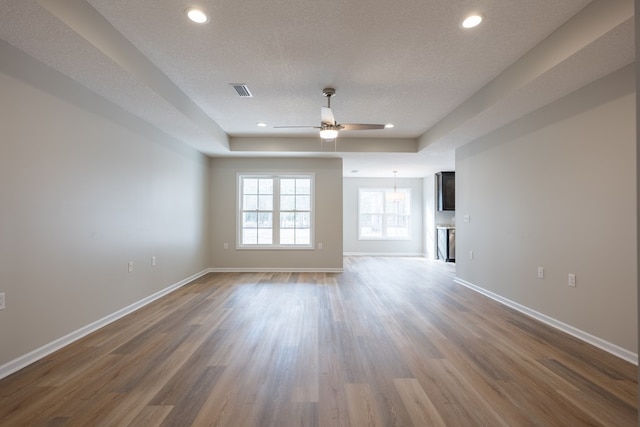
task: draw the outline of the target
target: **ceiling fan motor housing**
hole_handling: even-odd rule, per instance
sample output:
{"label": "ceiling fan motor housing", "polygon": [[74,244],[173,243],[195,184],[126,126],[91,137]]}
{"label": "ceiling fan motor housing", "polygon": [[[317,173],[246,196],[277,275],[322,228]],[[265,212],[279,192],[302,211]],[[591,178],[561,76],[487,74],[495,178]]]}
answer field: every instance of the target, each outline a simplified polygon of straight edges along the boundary
{"label": "ceiling fan motor housing", "polygon": [[327,97],[331,97],[335,95],[335,89],[333,88],[324,88],[322,94],[323,92],[323,96]]}
{"label": "ceiling fan motor housing", "polygon": [[344,126],[336,123],[333,124],[329,123],[322,123],[320,129],[323,130],[340,130],[344,128]]}

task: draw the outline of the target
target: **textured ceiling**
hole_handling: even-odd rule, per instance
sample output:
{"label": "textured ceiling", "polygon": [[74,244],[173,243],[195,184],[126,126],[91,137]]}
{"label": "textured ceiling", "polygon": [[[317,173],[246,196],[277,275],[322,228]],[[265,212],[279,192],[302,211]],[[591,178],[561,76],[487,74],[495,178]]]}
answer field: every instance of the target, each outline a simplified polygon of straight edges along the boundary
{"label": "textured ceiling", "polygon": [[[200,0],[197,4],[210,14],[210,23],[200,26],[187,21],[183,11],[194,3],[189,0],[0,0],[0,38],[71,78],[161,130],[210,155],[268,155],[343,156],[345,176],[391,176],[394,169],[402,176],[424,176],[440,169],[453,169],[454,149],[634,61],[633,0],[396,0],[345,1],[341,0],[239,0],[231,2]],[[322,147],[314,129],[273,129],[282,125],[319,125],[321,105],[327,105],[321,89],[328,86],[338,89],[331,106],[338,122],[394,123],[392,130],[342,132],[335,147]],[[487,18],[480,27],[466,31],[458,25],[468,12],[480,12]],[[247,83],[254,97],[239,98],[230,83]],[[268,123],[266,129],[255,126],[260,121]]]}

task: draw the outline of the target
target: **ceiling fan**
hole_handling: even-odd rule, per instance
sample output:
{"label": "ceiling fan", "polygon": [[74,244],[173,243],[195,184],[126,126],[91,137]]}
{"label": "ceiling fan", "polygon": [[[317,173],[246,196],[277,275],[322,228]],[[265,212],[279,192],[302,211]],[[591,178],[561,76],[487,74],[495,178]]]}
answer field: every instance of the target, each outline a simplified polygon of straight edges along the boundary
{"label": "ceiling fan", "polygon": [[320,126],[274,126],[274,128],[311,128],[320,129],[320,137],[324,140],[331,140],[337,138],[339,130],[349,131],[354,130],[376,130],[385,128],[385,124],[340,124],[336,122],[331,107],[331,97],[335,96],[336,92],[334,88],[323,88],[323,94],[327,99],[327,107],[321,107],[321,122]]}

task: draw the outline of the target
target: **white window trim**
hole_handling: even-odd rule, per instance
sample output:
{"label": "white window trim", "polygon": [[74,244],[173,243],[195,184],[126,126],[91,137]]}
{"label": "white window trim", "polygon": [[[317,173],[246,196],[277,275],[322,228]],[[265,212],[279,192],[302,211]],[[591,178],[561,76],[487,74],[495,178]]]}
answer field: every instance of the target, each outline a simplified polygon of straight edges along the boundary
{"label": "white window trim", "polygon": [[[361,217],[362,213],[361,198],[361,192],[365,191],[372,192],[376,191],[385,192],[393,191],[394,187],[360,187],[358,190],[358,215],[357,220],[358,240],[363,241],[406,241],[411,240],[411,205],[409,205],[407,229],[407,237],[389,236],[362,236],[361,231]],[[408,193],[411,202],[412,196],[412,192],[410,187],[396,187],[396,190],[402,191]]]}
{"label": "white window trim", "polygon": [[[236,250],[313,250],[315,247],[315,173],[311,172],[237,172],[236,178]],[[243,178],[276,178],[278,182],[274,184],[274,191],[273,210],[274,216],[272,220],[274,236],[279,236],[280,225],[279,216],[280,211],[279,206],[280,202],[279,183],[279,178],[310,178],[311,181],[310,216],[311,225],[310,230],[310,243],[303,245],[279,244],[242,244],[242,200],[241,191]]]}

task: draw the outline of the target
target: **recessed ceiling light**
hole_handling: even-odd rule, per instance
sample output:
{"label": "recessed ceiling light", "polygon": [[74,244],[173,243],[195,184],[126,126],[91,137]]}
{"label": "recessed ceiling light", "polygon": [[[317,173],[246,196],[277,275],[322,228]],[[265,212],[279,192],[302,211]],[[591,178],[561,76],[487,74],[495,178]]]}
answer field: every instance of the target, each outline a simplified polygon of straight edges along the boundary
{"label": "recessed ceiling light", "polygon": [[385,125],[385,128],[393,128],[394,126],[394,124],[389,123]]}
{"label": "recessed ceiling light", "polygon": [[267,124],[263,122],[259,122],[258,121],[257,126],[262,127],[266,127],[267,125]]}
{"label": "recessed ceiling light", "polygon": [[483,21],[483,19],[482,15],[478,14],[474,14],[467,16],[463,21],[461,25],[462,27],[467,29],[476,27],[477,26]]}
{"label": "recessed ceiling light", "polygon": [[185,11],[186,14],[189,19],[194,22],[200,24],[207,23],[209,19],[208,17],[202,10],[194,8],[190,8]]}

